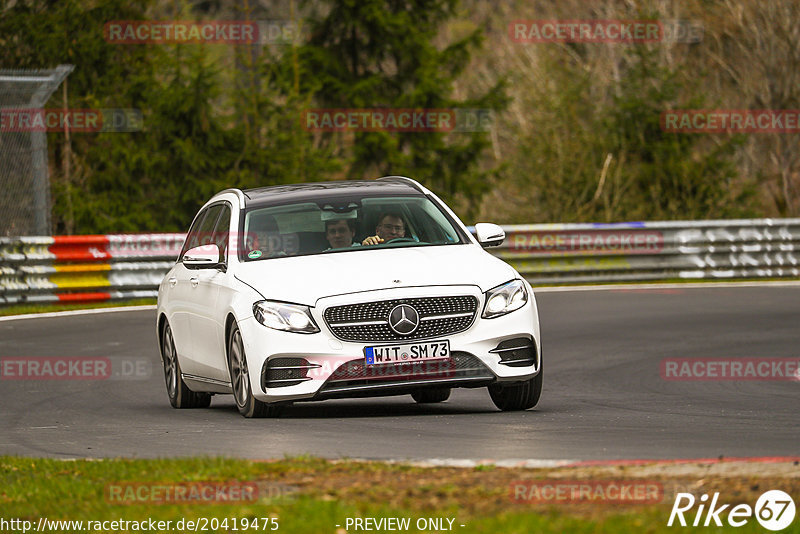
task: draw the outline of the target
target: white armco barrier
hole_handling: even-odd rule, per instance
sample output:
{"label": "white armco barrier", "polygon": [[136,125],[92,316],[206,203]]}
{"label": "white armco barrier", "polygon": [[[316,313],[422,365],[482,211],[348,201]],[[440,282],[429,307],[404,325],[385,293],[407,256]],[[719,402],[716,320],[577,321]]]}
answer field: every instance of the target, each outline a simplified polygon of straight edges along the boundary
{"label": "white armco barrier", "polygon": [[779,278],[800,276],[800,219],[758,219],[753,220],[680,221],[607,224],[566,224],[510,226],[504,227],[508,236],[501,246],[490,250],[513,266],[533,284],[550,283],[576,283],[692,279]]}
{"label": "white armco barrier", "polygon": [[[511,264],[533,284],[562,284],[683,279],[800,278],[800,219],[739,220],[527,225],[505,226],[506,238],[502,246],[486,249]],[[23,302],[72,302],[155,297],[158,284],[176,259],[185,237],[184,233],[120,235],[0,238],[0,305]]]}

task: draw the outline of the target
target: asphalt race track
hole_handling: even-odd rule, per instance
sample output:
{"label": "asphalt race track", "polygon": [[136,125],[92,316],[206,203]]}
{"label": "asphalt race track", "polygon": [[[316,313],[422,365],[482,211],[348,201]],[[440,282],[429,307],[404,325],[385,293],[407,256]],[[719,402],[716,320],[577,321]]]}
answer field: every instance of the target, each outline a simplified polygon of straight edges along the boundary
{"label": "asphalt race track", "polygon": [[417,406],[409,396],[294,404],[277,419],[246,420],[237,413],[231,396],[215,396],[210,409],[173,410],[168,403],[155,339],[153,310],[0,321],[0,358],[63,356],[108,357],[117,376],[103,381],[0,380],[0,454],[58,457],[152,457],[182,455],[222,455],[266,459],[304,453],[328,457],[418,459],[652,459],[800,455],[800,381],[666,381],[660,376],[662,358],[747,357],[800,358],[800,287],[762,286],[547,292],[537,294],[541,317],[545,364],[544,394],[538,407],[527,412],[503,413],[495,409],[485,389],[455,390],[449,401],[440,405]]}

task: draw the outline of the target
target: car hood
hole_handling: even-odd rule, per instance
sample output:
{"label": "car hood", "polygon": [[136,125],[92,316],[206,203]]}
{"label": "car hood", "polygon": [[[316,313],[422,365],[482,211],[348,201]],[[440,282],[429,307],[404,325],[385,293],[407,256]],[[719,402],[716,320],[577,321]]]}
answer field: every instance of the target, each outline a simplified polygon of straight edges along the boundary
{"label": "car hood", "polygon": [[296,257],[280,258],[243,263],[238,266],[236,276],[242,281],[253,287],[267,299],[296,303],[314,306],[319,298],[350,293],[392,288],[438,285],[475,285],[485,291],[518,276],[515,270],[504,262],[474,245],[445,245],[441,246],[409,247],[385,249],[369,249]]}

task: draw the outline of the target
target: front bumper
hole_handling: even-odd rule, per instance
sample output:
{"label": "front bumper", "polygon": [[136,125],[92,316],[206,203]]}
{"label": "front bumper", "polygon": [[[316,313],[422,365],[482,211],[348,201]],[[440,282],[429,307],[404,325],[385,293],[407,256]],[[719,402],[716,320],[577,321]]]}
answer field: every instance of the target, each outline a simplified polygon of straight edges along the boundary
{"label": "front bumper", "polygon": [[[476,286],[436,286],[375,291],[321,299],[311,312],[321,331],[315,334],[300,334],[273,330],[258,323],[253,317],[240,321],[239,325],[244,343],[250,371],[251,389],[256,399],[266,402],[280,402],[334,398],[401,394],[425,387],[481,387],[496,382],[515,382],[528,380],[536,376],[541,367],[541,355],[538,313],[533,292],[524,307],[504,316],[484,320],[480,316],[484,303],[484,296]],[[329,306],[388,299],[439,296],[446,295],[475,295],[479,303],[476,319],[466,331],[433,339],[447,339],[450,344],[451,360],[434,360],[419,362],[366,366],[364,347],[388,344],[384,342],[360,343],[341,341],[334,336],[321,316]],[[283,385],[265,378],[265,367],[274,360],[278,368],[295,367],[293,379],[285,381]],[[512,364],[512,355],[522,353],[496,349],[509,346],[509,340],[530,340],[529,363],[517,357]]]}

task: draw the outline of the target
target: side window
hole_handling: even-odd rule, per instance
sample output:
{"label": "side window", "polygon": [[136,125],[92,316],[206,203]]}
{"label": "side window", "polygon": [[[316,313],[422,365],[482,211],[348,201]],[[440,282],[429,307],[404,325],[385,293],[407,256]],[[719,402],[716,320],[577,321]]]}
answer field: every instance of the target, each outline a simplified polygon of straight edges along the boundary
{"label": "side window", "polygon": [[179,255],[178,262],[182,259],[186,251],[198,245],[198,230],[209,210],[207,209],[200,212],[189,230],[185,241]]}
{"label": "side window", "polygon": [[217,205],[209,207],[205,210],[205,214],[200,214],[197,218],[195,223],[190,230],[180,256],[178,260],[182,259],[186,251],[197,246],[206,244],[213,243],[213,231],[217,220],[222,210],[223,205]]}
{"label": "side window", "polygon": [[227,251],[230,235],[231,208],[227,205],[222,205],[222,211],[216,223],[213,233],[213,242],[216,243],[220,250],[222,261],[227,260]]}

